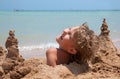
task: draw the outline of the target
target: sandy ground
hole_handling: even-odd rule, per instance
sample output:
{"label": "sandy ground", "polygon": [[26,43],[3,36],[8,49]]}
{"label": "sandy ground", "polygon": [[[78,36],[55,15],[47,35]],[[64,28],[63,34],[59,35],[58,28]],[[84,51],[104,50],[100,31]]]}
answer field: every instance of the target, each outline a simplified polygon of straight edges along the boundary
{"label": "sandy ground", "polygon": [[[28,67],[28,65],[31,69],[31,72],[28,74],[23,78],[21,79],[120,79],[120,57],[116,58],[113,61],[105,59],[104,61],[93,64],[89,70],[87,72],[86,70],[84,66],[85,65],[81,65],[74,62],[68,65],[59,65],[53,68],[53,67],[46,65],[46,59],[41,58],[35,59],[37,58],[30,59],[25,61],[23,67]],[[114,61],[116,62],[113,62]]]}

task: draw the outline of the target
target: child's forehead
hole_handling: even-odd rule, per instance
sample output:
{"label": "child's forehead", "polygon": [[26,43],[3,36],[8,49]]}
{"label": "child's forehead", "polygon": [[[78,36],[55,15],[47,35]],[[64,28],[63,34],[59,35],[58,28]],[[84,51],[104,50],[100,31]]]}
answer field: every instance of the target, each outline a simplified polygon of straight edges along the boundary
{"label": "child's forehead", "polygon": [[79,29],[80,26],[74,26],[69,28],[72,30],[73,31]]}
{"label": "child's forehead", "polygon": [[76,34],[79,29],[80,26],[75,26],[70,28],[71,30],[71,37],[73,40],[76,39]]}

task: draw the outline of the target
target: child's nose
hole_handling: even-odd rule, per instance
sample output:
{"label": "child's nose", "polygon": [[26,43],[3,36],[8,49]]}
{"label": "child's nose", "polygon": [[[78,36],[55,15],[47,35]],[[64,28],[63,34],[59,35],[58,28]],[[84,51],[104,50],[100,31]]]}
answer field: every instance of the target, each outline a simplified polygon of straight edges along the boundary
{"label": "child's nose", "polygon": [[64,29],[62,35],[63,36],[65,36],[68,32],[68,30],[66,29]]}

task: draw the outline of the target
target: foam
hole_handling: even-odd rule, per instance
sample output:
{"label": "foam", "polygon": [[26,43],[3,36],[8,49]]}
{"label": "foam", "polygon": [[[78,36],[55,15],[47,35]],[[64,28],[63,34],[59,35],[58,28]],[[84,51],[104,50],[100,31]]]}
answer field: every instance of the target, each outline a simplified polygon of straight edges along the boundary
{"label": "foam", "polygon": [[118,48],[120,48],[120,39],[114,39],[113,41],[114,45]]}
{"label": "foam", "polygon": [[52,47],[57,47],[59,46],[55,43],[49,43],[45,44],[35,45],[26,46],[23,46],[19,47],[19,50],[22,51],[26,51],[39,50],[40,49],[41,50],[46,49]]}

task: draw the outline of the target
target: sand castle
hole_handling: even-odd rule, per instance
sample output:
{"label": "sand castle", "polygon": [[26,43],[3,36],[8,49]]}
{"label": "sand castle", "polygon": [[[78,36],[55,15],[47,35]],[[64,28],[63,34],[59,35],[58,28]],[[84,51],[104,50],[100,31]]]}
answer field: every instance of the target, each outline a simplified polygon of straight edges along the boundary
{"label": "sand castle", "polygon": [[[16,42],[13,43],[13,48],[10,44],[10,47],[7,43],[6,46],[7,50],[11,50],[7,52],[10,53],[18,53],[7,57],[6,50],[5,48],[1,47],[0,48],[0,55],[1,59],[0,70],[0,79],[106,79],[104,78],[111,79],[120,79],[120,57],[116,55],[117,51],[117,49],[112,42],[109,36],[110,35],[110,31],[108,30],[108,26],[105,19],[104,18],[100,31],[101,29],[101,32],[99,36],[98,34],[99,40],[99,47],[98,51],[94,56],[90,63],[89,64],[90,69],[86,71],[86,69],[84,65],[82,64],[78,64],[75,62],[68,64],[59,65],[54,68],[50,66],[46,65],[46,59],[44,58],[33,58],[23,61],[18,61],[20,56],[18,51],[16,51],[17,47],[18,47],[18,43]],[[6,55],[6,58],[5,56]],[[15,57],[17,58],[14,58]]]}
{"label": "sand castle", "polygon": [[3,76],[10,73],[10,71],[12,71],[15,67],[16,66],[20,64],[24,61],[24,59],[19,53],[18,45],[18,41],[16,37],[15,36],[14,32],[16,32],[14,30],[10,30],[9,32],[9,36],[6,41],[5,45],[6,49],[2,47],[0,47],[1,55],[1,71],[0,69],[1,76]]}
{"label": "sand castle", "polygon": [[104,35],[108,36],[110,32],[108,29],[108,26],[106,22],[106,19],[104,17],[103,22],[103,23],[101,27],[101,34],[99,35]]}

